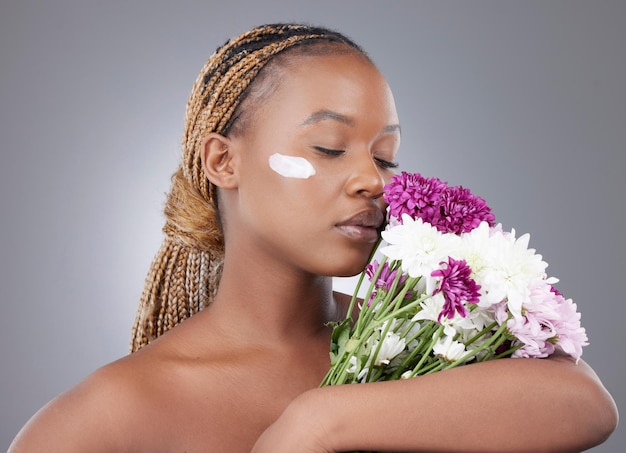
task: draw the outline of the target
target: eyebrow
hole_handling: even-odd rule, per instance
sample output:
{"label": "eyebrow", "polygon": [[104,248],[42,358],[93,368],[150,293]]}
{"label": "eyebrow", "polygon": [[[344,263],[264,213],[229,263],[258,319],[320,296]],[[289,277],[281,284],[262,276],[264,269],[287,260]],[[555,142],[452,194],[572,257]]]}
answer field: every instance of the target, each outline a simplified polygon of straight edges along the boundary
{"label": "eyebrow", "polygon": [[383,133],[385,134],[390,133],[394,133],[396,132],[401,133],[401,128],[399,124],[393,124],[383,128]]}
{"label": "eyebrow", "polygon": [[[355,126],[354,120],[340,113],[330,110],[321,110],[316,112],[315,112],[306,119],[300,126],[304,126],[314,124],[327,120],[331,120],[340,122],[349,126]],[[386,134],[389,133],[401,132],[400,124],[393,124],[384,127],[382,132]]]}
{"label": "eyebrow", "polygon": [[332,120],[340,122],[345,124],[349,126],[354,126],[354,121],[348,117],[344,115],[334,111],[328,110],[321,110],[316,112],[315,112],[306,119],[301,125],[303,126],[318,123],[325,120]]}

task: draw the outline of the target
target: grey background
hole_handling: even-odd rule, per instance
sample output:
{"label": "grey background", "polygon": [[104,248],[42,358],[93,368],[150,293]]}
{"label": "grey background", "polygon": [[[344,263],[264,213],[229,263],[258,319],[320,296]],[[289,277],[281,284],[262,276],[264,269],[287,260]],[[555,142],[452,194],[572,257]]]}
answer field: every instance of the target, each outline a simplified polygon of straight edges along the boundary
{"label": "grey background", "polygon": [[[591,341],[583,356],[599,374],[623,410],[626,405],[624,382],[626,304],[624,299],[626,160],[626,2],[620,1],[269,1],[58,1],[2,0],[0,13],[0,295],[2,327],[0,331],[0,448],[5,448],[23,423],[42,405],[98,367],[127,353],[132,321],[148,266],[161,240],[162,206],[178,156],[185,101],[201,65],[219,43],[259,23],[296,20],[336,27],[365,46],[394,89],[403,129],[402,168],[470,187],[488,201],[505,227],[531,233],[531,242],[550,264],[549,273],[562,279],[558,288],[577,302]],[[626,432],[621,426],[608,442],[593,452],[623,452],[626,445]]]}

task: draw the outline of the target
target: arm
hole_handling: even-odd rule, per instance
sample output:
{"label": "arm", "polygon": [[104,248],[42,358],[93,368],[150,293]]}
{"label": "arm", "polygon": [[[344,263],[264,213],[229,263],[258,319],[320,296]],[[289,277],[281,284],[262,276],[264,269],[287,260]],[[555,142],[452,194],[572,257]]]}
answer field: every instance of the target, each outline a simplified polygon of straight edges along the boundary
{"label": "arm", "polygon": [[577,365],[566,356],[554,356],[548,359],[504,359],[460,367],[411,380],[327,387],[310,391],[299,397],[259,440],[253,453],[289,451],[290,445],[311,445],[310,452],[327,452],[361,450],[451,452],[534,452],[539,451],[568,452],[581,451],[603,442],[616,427],[618,415],[613,400],[590,367],[581,361]]}

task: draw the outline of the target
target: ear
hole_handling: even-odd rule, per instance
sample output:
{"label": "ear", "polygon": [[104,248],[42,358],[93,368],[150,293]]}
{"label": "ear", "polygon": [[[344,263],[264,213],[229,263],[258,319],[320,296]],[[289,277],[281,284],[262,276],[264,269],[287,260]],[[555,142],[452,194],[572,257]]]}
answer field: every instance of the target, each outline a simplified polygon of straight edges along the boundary
{"label": "ear", "polygon": [[204,172],[211,183],[218,187],[226,189],[234,189],[238,187],[238,175],[236,169],[236,165],[237,159],[230,139],[217,133],[210,133],[204,139],[202,143],[201,154],[201,160]]}

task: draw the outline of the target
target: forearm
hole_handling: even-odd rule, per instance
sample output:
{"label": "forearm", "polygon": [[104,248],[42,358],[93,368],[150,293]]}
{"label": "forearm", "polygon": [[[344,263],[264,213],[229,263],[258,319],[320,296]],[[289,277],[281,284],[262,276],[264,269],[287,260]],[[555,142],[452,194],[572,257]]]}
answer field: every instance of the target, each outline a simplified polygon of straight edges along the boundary
{"label": "forearm", "polygon": [[409,380],[322,388],[303,395],[304,404],[313,407],[313,416],[325,419],[325,436],[332,451],[371,450],[392,451],[462,451],[467,452],[580,451],[602,442],[613,430],[618,419],[614,403],[592,370],[582,360],[577,366],[566,358],[547,359],[507,359],[466,366]]}

